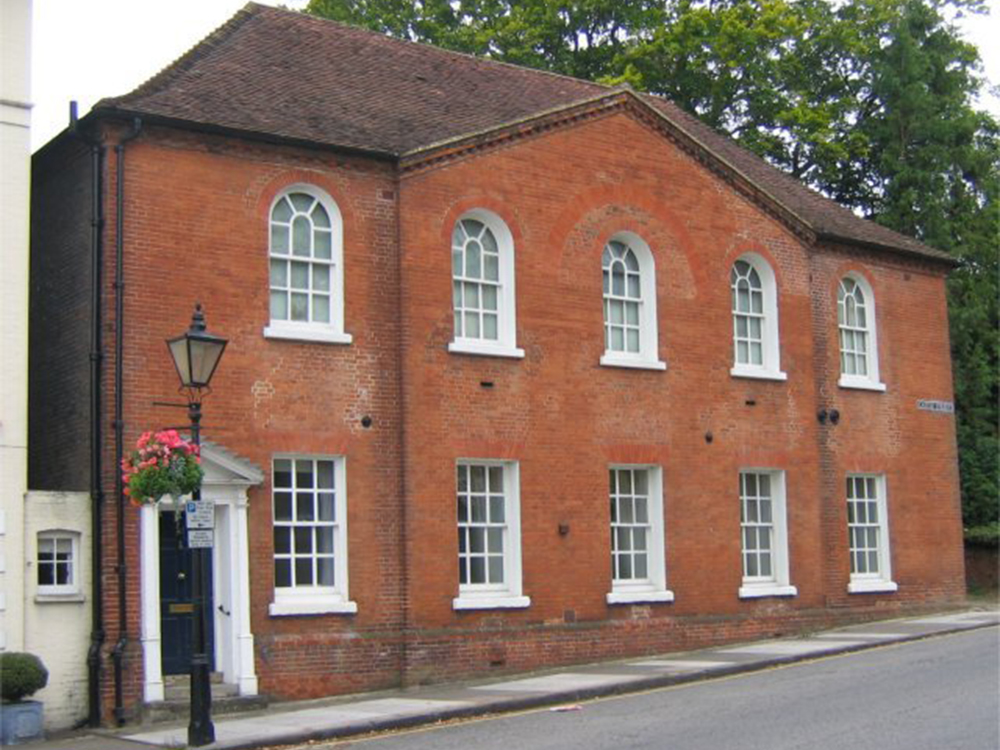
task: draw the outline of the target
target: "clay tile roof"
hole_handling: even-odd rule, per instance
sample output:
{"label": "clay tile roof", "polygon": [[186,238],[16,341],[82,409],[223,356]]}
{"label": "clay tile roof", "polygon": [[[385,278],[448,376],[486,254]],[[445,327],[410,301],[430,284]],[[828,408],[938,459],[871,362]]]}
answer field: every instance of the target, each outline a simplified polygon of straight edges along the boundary
{"label": "clay tile roof", "polygon": [[[393,157],[468,134],[486,132],[505,124],[616,92],[611,88],[582,80],[483,59],[389,37],[339,23],[251,2],[190,51],[131,93],[98,102],[96,113],[137,115],[347,149],[355,149]],[[725,164],[772,198],[820,237],[893,249],[943,261],[951,256],[862,219],[781,172],[665,100],[645,95],[642,99]]]}

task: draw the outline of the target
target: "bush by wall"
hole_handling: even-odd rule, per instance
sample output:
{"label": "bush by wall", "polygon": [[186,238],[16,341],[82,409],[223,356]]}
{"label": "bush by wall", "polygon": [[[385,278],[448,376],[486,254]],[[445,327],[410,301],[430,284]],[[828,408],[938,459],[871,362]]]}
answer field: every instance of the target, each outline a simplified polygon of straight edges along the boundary
{"label": "bush by wall", "polygon": [[33,694],[44,687],[48,681],[48,672],[38,657],[32,654],[19,652],[5,652],[0,654],[0,697],[4,703],[16,703]]}

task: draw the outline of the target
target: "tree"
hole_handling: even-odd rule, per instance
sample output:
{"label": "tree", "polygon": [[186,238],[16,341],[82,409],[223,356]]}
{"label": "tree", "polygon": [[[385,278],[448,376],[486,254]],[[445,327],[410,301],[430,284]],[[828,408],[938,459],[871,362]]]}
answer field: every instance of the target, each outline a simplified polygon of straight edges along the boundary
{"label": "tree", "polygon": [[605,83],[627,82],[640,91],[663,95],[780,168],[868,218],[953,254],[961,265],[948,280],[964,517],[967,526],[995,522],[1000,516],[998,321],[997,317],[1000,156],[998,122],[972,105],[984,84],[978,50],[964,40],[949,18],[965,13],[984,13],[984,0],[705,0],[311,0],[306,11],[402,38]]}

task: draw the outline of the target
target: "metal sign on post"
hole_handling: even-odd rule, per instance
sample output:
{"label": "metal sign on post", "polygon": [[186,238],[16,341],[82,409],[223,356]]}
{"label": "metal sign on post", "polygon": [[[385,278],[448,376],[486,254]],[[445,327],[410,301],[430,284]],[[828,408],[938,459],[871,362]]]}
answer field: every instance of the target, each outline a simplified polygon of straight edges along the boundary
{"label": "metal sign on post", "polygon": [[210,500],[201,500],[197,502],[193,501],[187,502],[185,508],[188,548],[193,549],[213,548],[214,524],[214,502]]}

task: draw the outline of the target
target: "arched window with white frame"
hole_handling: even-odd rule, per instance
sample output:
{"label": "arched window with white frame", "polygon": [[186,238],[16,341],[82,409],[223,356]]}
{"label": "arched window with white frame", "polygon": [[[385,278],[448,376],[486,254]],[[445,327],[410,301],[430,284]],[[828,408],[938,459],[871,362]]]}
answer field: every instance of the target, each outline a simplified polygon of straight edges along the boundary
{"label": "arched window with white frame", "polygon": [[731,305],[733,324],[733,358],[732,376],[779,380],[784,380],[788,377],[780,370],[780,343],[778,331],[777,286],[772,268],[763,257],[755,253],[746,253],[736,260],[731,269]]}
{"label": "arched window with white frame", "polygon": [[843,387],[885,391],[885,386],[879,380],[877,337],[874,301],[874,295],[868,282],[861,275],[849,274],[841,278],[838,288],[838,333],[841,369],[839,385]]}
{"label": "arched window with white frame", "polygon": [[344,331],[343,223],[340,211],[333,199],[323,191],[311,185],[295,185],[285,190],[276,197],[269,214],[269,297],[270,321],[263,334],[271,338],[284,338],[333,343],[350,343],[352,337]]}
{"label": "arched window with white frame", "polygon": [[454,337],[448,348],[452,352],[492,356],[523,357],[524,351],[516,347],[516,308],[513,237],[507,225],[494,213],[480,208],[464,214],[454,225],[451,240],[453,323]]}
{"label": "arched window with white frame", "polygon": [[600,360],[600,365],[663,370],[667,365],[658,358],[655,268],[652,252],[641,238],[629,232],[615,234],[608,242],[602,253],[603,318],[605,350]]}

